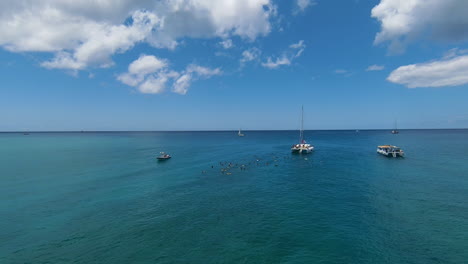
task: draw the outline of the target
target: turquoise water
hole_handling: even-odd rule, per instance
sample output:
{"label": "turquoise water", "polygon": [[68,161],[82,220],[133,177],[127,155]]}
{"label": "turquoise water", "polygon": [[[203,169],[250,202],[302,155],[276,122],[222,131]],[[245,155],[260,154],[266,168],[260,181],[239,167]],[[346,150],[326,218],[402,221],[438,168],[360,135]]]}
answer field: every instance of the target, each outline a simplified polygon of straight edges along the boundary
{"label": "turquoise water", "polygon": [[[291,155],[289,146],[297,141],[298,131],[245,131],[246,137],[237,137],[236,132],[70,133],[0,134],[0,263],[425,263],[468,263],[468,130],[404,130],[397,136],[384,131],[306,131],[305,135],[317,149],[308,156]],[[386,158],[375,153],[378,144],[394,144],[403,148],[408,156],[403,159]],[[170,160],[158,163],[154,158],[160,151],[167,151],[174,157]],[[229,163],[234,167],[224,173],[220,170]],[[237,167],[243,164],[246,170]]]}

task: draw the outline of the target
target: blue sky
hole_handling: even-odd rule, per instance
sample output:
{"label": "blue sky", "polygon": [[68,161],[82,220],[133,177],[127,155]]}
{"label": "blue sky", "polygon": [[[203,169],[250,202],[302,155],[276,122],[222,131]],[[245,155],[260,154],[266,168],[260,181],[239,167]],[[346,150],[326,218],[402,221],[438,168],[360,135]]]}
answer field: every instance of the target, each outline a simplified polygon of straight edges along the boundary
{"label": "blue sky", "polygon": [[285,1],[263,0],[213,1],[209,0],[123,1],[117,3],[110,1],[70,3],[53,0],[34,1],[19,0],[0,3],[0,64],[0,131],[101,130],[194,130],[257,129],[298,129],[301,104],[305,109],[305,128],[310,129],[346,129],[391,128],[396,118],[400,128],[468,128],[468,3],[463,0],[413,0],[409,1],[387,0],[308,0]]}

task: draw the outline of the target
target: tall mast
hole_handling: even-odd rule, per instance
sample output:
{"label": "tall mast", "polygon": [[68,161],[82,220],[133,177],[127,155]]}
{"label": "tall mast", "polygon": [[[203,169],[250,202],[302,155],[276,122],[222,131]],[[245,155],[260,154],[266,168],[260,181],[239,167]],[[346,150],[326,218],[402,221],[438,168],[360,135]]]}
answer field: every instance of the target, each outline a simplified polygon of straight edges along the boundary
{"label": "tall mast", "polygon": [[302,145],[303,141],[303,104],[302,106],[301,119],[301,123],[300,138],[300,142]]}

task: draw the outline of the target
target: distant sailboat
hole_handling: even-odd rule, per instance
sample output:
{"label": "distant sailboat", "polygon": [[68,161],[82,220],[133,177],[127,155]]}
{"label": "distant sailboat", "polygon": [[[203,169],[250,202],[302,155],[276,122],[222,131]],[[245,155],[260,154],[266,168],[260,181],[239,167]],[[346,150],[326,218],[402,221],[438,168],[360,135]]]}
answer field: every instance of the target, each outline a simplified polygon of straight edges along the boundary
{"label": "distant sailboat", "polygon": [[241,131],[241,129],[239,129],[238,134],[239,137],[243,137],[244,135]]}
{"label": "distant sailboat", "polygon": [[394,129],[390,132],[393,134],[398,134],[399,132],[397,129],[397,122],[395,119],[394,125]]}
{"label": "distant sailboat", "polygon": [[305,139],[304,141],[303,128],[303,105],[302,107],[301,121],[300,138],[300,143],[298,144],[292,145],[291,150],[294,153],[309,153],[315,148],[311,145],[306,143]]}

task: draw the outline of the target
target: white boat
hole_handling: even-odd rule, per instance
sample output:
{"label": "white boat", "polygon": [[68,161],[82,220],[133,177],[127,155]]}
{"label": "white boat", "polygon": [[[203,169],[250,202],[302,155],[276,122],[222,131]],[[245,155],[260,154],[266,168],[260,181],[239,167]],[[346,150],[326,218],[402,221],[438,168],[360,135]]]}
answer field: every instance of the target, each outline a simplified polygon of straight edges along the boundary
{"label": "white boat", "polygon": [[243,137],[244,135],[241,131],[241,129],[239,129],[238,134],[239,137]]}
{"label": "white boat", "polygon": [[170,155],[165,153],[166,152],[160,152],[160,155],[156,157],[157,160],[162,161],[170,159],[171,157]]}
{"label": "white boat", "polygon": [[400,148],[396,146],[390,145],[382,145],[377,147],[377,153],[381,154],[388,157],[404,157],[404,151]]}
{"label": "white boat", "polygon": [[304,141],[303,130],[303,105],[302,107],[301,121],[300,138],[300,142],[301,143],[292,145],[291,150],[294,153],[309,153],[313,151],[315,147],[310,144],[306,143],[305,139]]}

